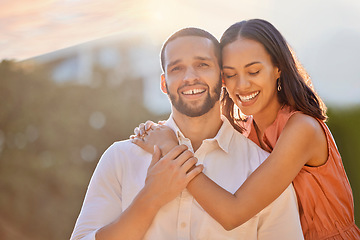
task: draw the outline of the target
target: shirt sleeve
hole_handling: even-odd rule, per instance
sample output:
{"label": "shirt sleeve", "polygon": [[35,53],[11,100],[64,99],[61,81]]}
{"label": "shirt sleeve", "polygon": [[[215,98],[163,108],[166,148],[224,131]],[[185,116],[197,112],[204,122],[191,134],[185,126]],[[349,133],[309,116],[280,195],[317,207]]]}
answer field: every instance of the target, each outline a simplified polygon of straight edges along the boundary
{"label": "shirt sleeve", "polygon": [[301,227],[299,215],[298,210],[297,200],[293,186],[290,184],[288,188],[273,202],[259,213],[259,220],[258,239],[266,240],[281,239],[285,239],[302,240],[304,239]]}
{"label": "shirt sleeve", "polygon": [[120,153],[119,151],[115,151],[115,146],[113,145],[105,151],[98,164],[90,181],[85,198],[71,237],[71,240],[95,240],[95,234],[99,229],[115,220],[122,212],[122,198],[121,191],[122,193],[121,178],[121,171],[117,171],[117,169],[122,169],[115,165],[120,163],[122,161],[114,161],[120,157],[115,155]]}

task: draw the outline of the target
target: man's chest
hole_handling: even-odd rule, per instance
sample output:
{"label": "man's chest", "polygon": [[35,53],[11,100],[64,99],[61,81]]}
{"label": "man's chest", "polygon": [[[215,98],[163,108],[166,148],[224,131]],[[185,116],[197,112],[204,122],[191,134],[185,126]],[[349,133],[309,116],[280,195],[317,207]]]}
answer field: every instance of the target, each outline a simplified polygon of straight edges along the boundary
{"label": "man's chest", "polygon": [[[255,217],[242,226],[231,231],[227,231],[210,216],[206,213],[186,189],[180,195],[160,209],[154,220],[147,234],[145,239],[154,239],[158,240],[165,239],[256,239],[257,233],[258,218]],[[233,192],[240,187],[245,180],[249,172],[247,167],[242,164],[237,164],[229,160],[229,156],[216,154],[214,155],[205,154],[203,155],[198,155],[199,161],[205,166],[204,173],[222,187],[228,191]],[[131,203],[138,193],[144,187],[149,160],[143,158],[144,164],[136,164],[133,166],[127,166],[127,170],[122,173],[122,209],[125,210]],[[218,162],[223,160],[223,164]]]}

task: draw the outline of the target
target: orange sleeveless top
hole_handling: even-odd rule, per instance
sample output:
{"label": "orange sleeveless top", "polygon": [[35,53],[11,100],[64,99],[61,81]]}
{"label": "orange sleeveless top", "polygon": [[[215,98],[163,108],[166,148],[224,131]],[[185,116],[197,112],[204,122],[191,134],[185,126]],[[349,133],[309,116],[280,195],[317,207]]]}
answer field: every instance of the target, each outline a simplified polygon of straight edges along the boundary
{"label": "orange sleeveless top", "polygon": [[[329,152],[327,162],[323,165],[316,167],[304,166],[293,181],[293,185],[297,194],[299,207],[300,218],[305,240],[319,240],[328,239],[339,240],[343,239],[350,240],[360,240],[360,229],[355,225],[354,218],[354,207],[352,191],[346,174],[343,165],[342,160],[330,131],[324,122],[318,120],[322,127],[326,135]],[[273,124],[266,129],[264,136],[263,141],[267,146],[267,151],[272,151],[282,131],[288,120],[296,111],[292,111],[290,107],[284,106],[279,112],[276,119]],[[260,146],[253,123],[251,118],[245,125],[246,132],[243,134]]]}

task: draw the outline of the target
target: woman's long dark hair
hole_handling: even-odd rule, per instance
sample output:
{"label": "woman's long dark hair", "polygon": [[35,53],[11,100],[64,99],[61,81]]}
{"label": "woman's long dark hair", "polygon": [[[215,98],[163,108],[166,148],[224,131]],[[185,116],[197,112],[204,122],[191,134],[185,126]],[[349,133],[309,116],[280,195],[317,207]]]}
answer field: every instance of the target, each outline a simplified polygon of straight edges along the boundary
{"label": "woman's long dark hair", "polygon": [[[280,79],[281,85],[281,90],[278,94],[278,98],[281,105],[288,105],[294,109],[326,122],[326,107],[321,99],[313,89],[310,77],[302,66],[298,61],[282,35],[272,24],[264,20],[258,19],[245,20],[234,24],[227,29],[222,36],[220,42],[221,51],[226,46],[240,38],[244,38],[254,40],[262,44],[270,56],[273,64],[281,71]],[[222,113],[228,118],[231,123],[241,133],[243,129],[240,123],[242,119],[238,117],[241,112],[235,112],[234,107],[234,103],[230,97],[226,89],[224,89],[222,100]]]}

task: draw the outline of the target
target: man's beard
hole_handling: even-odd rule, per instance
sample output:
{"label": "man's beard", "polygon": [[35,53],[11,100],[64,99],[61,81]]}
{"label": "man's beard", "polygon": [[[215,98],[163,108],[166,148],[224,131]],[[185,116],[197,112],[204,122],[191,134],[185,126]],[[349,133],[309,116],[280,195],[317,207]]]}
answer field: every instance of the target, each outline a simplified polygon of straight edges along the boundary
{"label": "man's beard", "polygon": [[189,117],[198,117],[203,115],[210,111],[214,106],[216,102],[220,100],[221,88],[222,83],[220,79],[216,85],[213,90],[214,91],[210,92],[211,89],[209,87],[206,98],[204,102],[201,106],[197,106],[193,107],[188,103],[184,102],[180,96],[181,93],[178,90],[177,95],[179,96],[177,100],[176,95],[170,92],[167,85],[166,86],[167,92],[172,104],[175,108],[176,110],[185,115]]}

